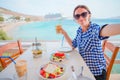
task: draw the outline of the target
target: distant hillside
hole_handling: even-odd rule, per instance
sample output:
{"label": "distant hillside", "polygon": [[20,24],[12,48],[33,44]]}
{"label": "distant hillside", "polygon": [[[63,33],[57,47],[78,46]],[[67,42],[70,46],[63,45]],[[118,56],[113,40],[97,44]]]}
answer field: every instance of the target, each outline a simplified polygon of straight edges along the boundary
{"label": "distant hillside", "polygon": [[120,16],[115,16],[117,17],[110,17],[113,19],[120,19]]}
{"label": "distant hillside", "polygon": [[44,18],[40,16],[36,16],[24,14],[13,11],[0,7],[0,13],[8,15],[18,16],[22,16],[26,18],[29,18],[34,21],[40,21]]}
{"label": "distant hillside", "polygon": [[48,19],[61,18],[63,16],[59,13],[55,13],[57,14],[48,14],[43,17],[47,19]]}

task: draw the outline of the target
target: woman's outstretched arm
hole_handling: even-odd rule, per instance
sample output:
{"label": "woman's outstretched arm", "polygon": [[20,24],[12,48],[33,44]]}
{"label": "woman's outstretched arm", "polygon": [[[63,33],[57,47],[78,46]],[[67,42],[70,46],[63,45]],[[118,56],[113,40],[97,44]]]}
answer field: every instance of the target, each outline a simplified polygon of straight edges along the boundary
{"label": "woman's outstretched arm", "polygon": [[120,24],[111,24],[106,26],[101,30],[100,35],[104,37],[105,36],[109,36],[120,35]]}

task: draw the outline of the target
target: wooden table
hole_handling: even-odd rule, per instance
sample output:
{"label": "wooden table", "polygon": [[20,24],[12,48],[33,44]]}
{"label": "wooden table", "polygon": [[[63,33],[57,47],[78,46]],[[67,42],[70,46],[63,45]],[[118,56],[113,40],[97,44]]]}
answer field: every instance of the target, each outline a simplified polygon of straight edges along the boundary
{"label": "wooden table", "polygon": [[[49,62],[50,62],[50,57],[51,53],[56,52],[60,45],[60,42],[44,42],[42,43],[43,49],[43,53],[41,57],[39,58],[33,58],[32,49],[32,47],[31,47],[27,50],[18,58],[17,59],[17,60],[22,59],[28,60],[27,61],[27,71],[28,69],[27,76],[27,80],[44,80],[40,78],[39,75],[38,71],[41,65],[46,64]],[[61,77],[54,79],[51,80],[68,80],[69,77],[72,76],[71,66],[73,65],[75,69],[75,73],[77,74],[80,73],[80,69],[82,65],[84,67],[83,74],[83,75],[92,79],[92,80],[96,80],[95,79],[93,75],[90,71],[86,64],[83,60],[79,53],[77,52],[79,51],[74,50],[74,51],[67,53],[66,53],[68,57],[68,58],[64,60],[65,61],[60,63],[65,65],[65,72]],[[1,72],[0,73],[1,74],[11,74],[15,75],[16,73],[15,66],[14,68],[14,63],[11,63],[10,65]]]}

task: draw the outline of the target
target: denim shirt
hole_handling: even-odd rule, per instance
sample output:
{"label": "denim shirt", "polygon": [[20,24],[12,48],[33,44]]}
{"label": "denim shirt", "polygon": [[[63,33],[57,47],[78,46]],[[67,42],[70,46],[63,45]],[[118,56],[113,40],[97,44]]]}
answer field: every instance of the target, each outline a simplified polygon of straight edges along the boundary
{"label": "denim shirt", "polygon": [[90,69],[91,71],[94,75],[95,76],[100,75],[102,74],[102,70],[105,69],[106,69],[106,62],[104,58],[104,54],[102,50],[101,40],[108,38],[109,37],[104,37],[100,36],[100,30],[103,28],[100,28],[100,26],[94,23],[90,23],[90,25],[87,31],[86,32],[82,32],[82,31],[81,27],[78,28],[76,37],[74,39],[72,42],[73,45],[72,45],[75,49],[77,46],[80,54],[83,58],[87,65]]}

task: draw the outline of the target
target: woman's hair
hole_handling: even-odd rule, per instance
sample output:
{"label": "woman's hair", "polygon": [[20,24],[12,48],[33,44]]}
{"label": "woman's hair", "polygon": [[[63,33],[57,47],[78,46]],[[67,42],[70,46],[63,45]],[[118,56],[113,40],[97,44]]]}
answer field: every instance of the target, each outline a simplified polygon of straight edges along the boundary
{"label": "woman's hair", "polygon": [[91,13],[88,7],[84,5],[79,5],[77,6],[76,7],[73,12],[73,17],[75,13],[75,11],[79,8],[83,8],[87,10],[90,15]]}

